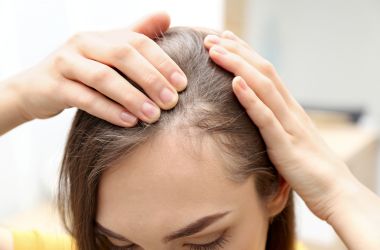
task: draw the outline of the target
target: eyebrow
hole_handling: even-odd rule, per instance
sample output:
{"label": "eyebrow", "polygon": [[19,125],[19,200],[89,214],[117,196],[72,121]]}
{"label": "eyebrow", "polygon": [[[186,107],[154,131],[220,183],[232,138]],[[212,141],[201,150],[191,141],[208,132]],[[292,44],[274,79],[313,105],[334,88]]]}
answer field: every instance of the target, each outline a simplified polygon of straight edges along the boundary
{"label": "eyebrow", "polygon": [[178,230],[171,234],[165,237],[164,236],[163,242],[166,243],[175,239],[176,239],[192,235],[202,231],[203,230],[223,217],[229,213],[231,211],[227,211],[225,212],[209,215],[205,217],[199,219],[183,228]]}
{"label": "eyebrow", "polygon": [[96,221],[95,222],[96,230],[102,234],[103,234],[112,238],[123,241],[130,242],[132,242],[123,236],[110,230],[106,228]]}
{"label": "eyebrow", "polygon": [[[219,220],[231,212],[229,211],[225,211],[225,212],[209,215],[199,219],[192,223],[174,232],[163,238],[163,242],[166,243],[174,240],[180,238],[190,236],[202,231],[203,230],[212,224]],[[106,228],[99,223],[95,221],[96,228],[99,232],[108,236],[115,239],[128,242],[132,242],[120,234],[114,232],[109,229]]]}

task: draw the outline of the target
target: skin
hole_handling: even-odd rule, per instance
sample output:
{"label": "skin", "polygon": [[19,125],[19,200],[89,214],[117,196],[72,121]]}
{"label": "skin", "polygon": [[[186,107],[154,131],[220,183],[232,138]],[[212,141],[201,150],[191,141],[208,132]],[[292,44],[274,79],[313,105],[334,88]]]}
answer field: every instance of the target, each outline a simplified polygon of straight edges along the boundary
{"label": "skin", "polygon": [[[189,153],[192,147],[187,138],[176,132],[170,131],[156,137],[111,167],[102,175],[99,187],[97,222],[106,228],[128,239],[124,241],[109,238],[114,245],[135,245],[136,249],[192,249],[188,244],[196,244],[201,245],[215,241],[225,232],[228,241],[223,245],[223,249],[264,250],[269,219],[284,209],[289,193],[289,186],[284,184],[279,192],[267,201],[262,201],[255,190],[252,176],[242,183],[235,183],[229,179],[223,163],[220,159],[218,149],[210,138],[204,141],[198,157],[192,157]],[[193,235],[176,239],[169,242],[163,242],[162,238],[199,219],[212,214],[229,213],[201,231]]]}
{"label": "skin", "polygon": [[[271,160],[290,186],[298,193],[314,214],[331,225],[349,249],[380,249],[380,232],[377,227],[380,223],[380,198],[356,179],[351,173],[345,163],[340,160],[324,142],[309,117],[288,91],[272,65],[262,57],[245,42],[229,31],[224,31],[221,36],[208,36],[205,40],[205,45],[209,50],[211,59],[222,67],[236,75],[231,87],[252,120],[259,128],[266,144]],[[138,54],[146,58],[139,67],[151,65],[157,69],[155,76],[162,85],[167,84],[160,75],[168,81],[171,72],[176,72],[179,68],[169,61],[160,59],[167,58],[160,49],[153,49],[152,43],[141,41],[156,34],[158,30],[166,31],[170,23],[168,14],[159,13],[149,17],[130,29],[103,33],[97,36],[92,33],[76,36],[48,60],[38,66],[11,78],[3,80],[0,95],[0,135],[23,123],[33,119],[51,117],[69,107],[77,107],[117,125],[128,127],[134,123],[123,122],[120,115],[123,111],[128,110],[141,120],[149,120],[141,114],[142,103],[147,99],[137,93],[128,95],[127,101],[117,98],[117,93],[130,93],[127,89],[123,88],[120,77],[111,72],[108,65],[121,65],[121,61],[130,66],[120,70],[132,78],[137,66],[133,63]],[[0,248],[12,249],[11,233],[5,229],[0,232]],[[88,46],[93,51],[103,51],[96,57],[79,49]],[[88,71],[88,64],[82,62],[89,59],[99,62],[95,65],[91,63],[97,71]],[[131,31],[144,33],[143,39],[131,39]],[[128,45],[128,49],[120,49],[119,40]],[[128,53],[118,57],[114,56],[124,50],[137,53]],[[190,221],[179,221],[175,218],[176,227]],[[115,85],[111,84],[110,78],[121,83]],[[138,84],[144,85],[144,79],[137,79]],[[110,88],[106,90],[99,87],[103,84]],[[147,91],[156,95],[156,101],[159,92]],[[98,71],[100,67],[109,73]],[[105,100],[105,96],[109,97],[113,102]],[[159,118],[155,115],[149,122]],[[104,46],[112,50],[104,51]],[[95,90],[88,88],[94,84]],[[146,84],[146,89],[153,85]]]}

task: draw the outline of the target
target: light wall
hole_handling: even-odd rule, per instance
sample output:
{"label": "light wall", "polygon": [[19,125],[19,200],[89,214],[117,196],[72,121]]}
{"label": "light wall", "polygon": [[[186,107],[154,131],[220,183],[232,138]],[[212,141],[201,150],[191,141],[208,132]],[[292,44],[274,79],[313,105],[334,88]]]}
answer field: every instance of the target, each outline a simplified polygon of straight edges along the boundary
{"label": "light wall", "polygon": [[250,14],[247,23],[246,35],[248,40],[262,53],[274,63],[293,94],[303,103],[327,106],[336,106],[349,107],[362,106],[367,108],[369,114],[375,118],[376,125],[380,125],[380,25],[380,1],[374,0],[349,1],[345,0],[322,0],[318,1],[308,0],[252,0],[247,10]]}

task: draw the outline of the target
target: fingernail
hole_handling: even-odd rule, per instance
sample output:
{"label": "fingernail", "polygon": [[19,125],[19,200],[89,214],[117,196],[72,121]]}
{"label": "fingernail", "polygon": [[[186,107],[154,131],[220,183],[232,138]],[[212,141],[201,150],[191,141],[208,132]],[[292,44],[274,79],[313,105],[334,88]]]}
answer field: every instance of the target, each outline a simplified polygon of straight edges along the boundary
{"label": "fingernail", "polygon": [[205,39],[206,42],[209,42],[213,44],[218,44],[220,42],[220,38],[218,36],[214,35],[207,35]]}
{"label": "fingernail", "polygon": [[128,123],[133,124],[135,123],[137,118],[128,112],[124,111],[123,111],[120,116],[123,121]]}
{"label": "fingernail", "polygon": [[147,117],[152,119],[157,117],[158,115],[159,117],[160,112],[159,108],[154,105],[148,101],[145,101],[142,106],[142,111]]}
{"label": "fingernail", "polygon": [[171,76],[171,82],[179,91],[185,89],[187,85],[187,78],[183,75],[178,72],[174,72]]}
{"label": "fingernail", "polygon": [[241,89],[246,90],[247,90],[248,87],[244,80],[240,77],[239,76],[237,80],[238,82],[238,83],[241,88]]}
{"label": "fingernail", "polygon": [[160,93],[160,97],[161,101],[165,104],[171,104],[177,101],[177,94],[175,93],[171,90],[167,88],[163,88]]}
{"label": "fingernail", "polygon": [[213,51],[221,55],[225,55],[227,52],[223,47],[219,46],[213,46],[212,49]]}

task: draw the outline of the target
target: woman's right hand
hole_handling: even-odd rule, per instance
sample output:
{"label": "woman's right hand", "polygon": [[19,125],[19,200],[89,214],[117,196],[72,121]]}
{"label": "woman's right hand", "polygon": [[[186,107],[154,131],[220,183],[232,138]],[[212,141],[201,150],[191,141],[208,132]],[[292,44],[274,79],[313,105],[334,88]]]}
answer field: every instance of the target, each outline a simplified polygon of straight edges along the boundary
{"label": "woman's right hand", "polygon": [[[119,126],[129,127],[134,126],[139,119],[150,123],[156,121],[160,115],[160,108],[167,109],[174,107],[178,100],[177,91],[183,90],[187,83],[186,77],[182,71],[175,63],[152,39],[158,36],[167,30],[170,24],[170,17],[164,13],[156,13],[146,18],[130,28],[104,32],[92,32],[80,33],[72,37],[61,47],[39,64],[11,78],[11,87],[19,98],[19,110],[25,120],[31,120],[36,118],[43,119],[51,117],[59,113],[65,108],[76,107]],[[119,74],[117,70],[121,72],[139,85],[148,95],[144,94]]]}

